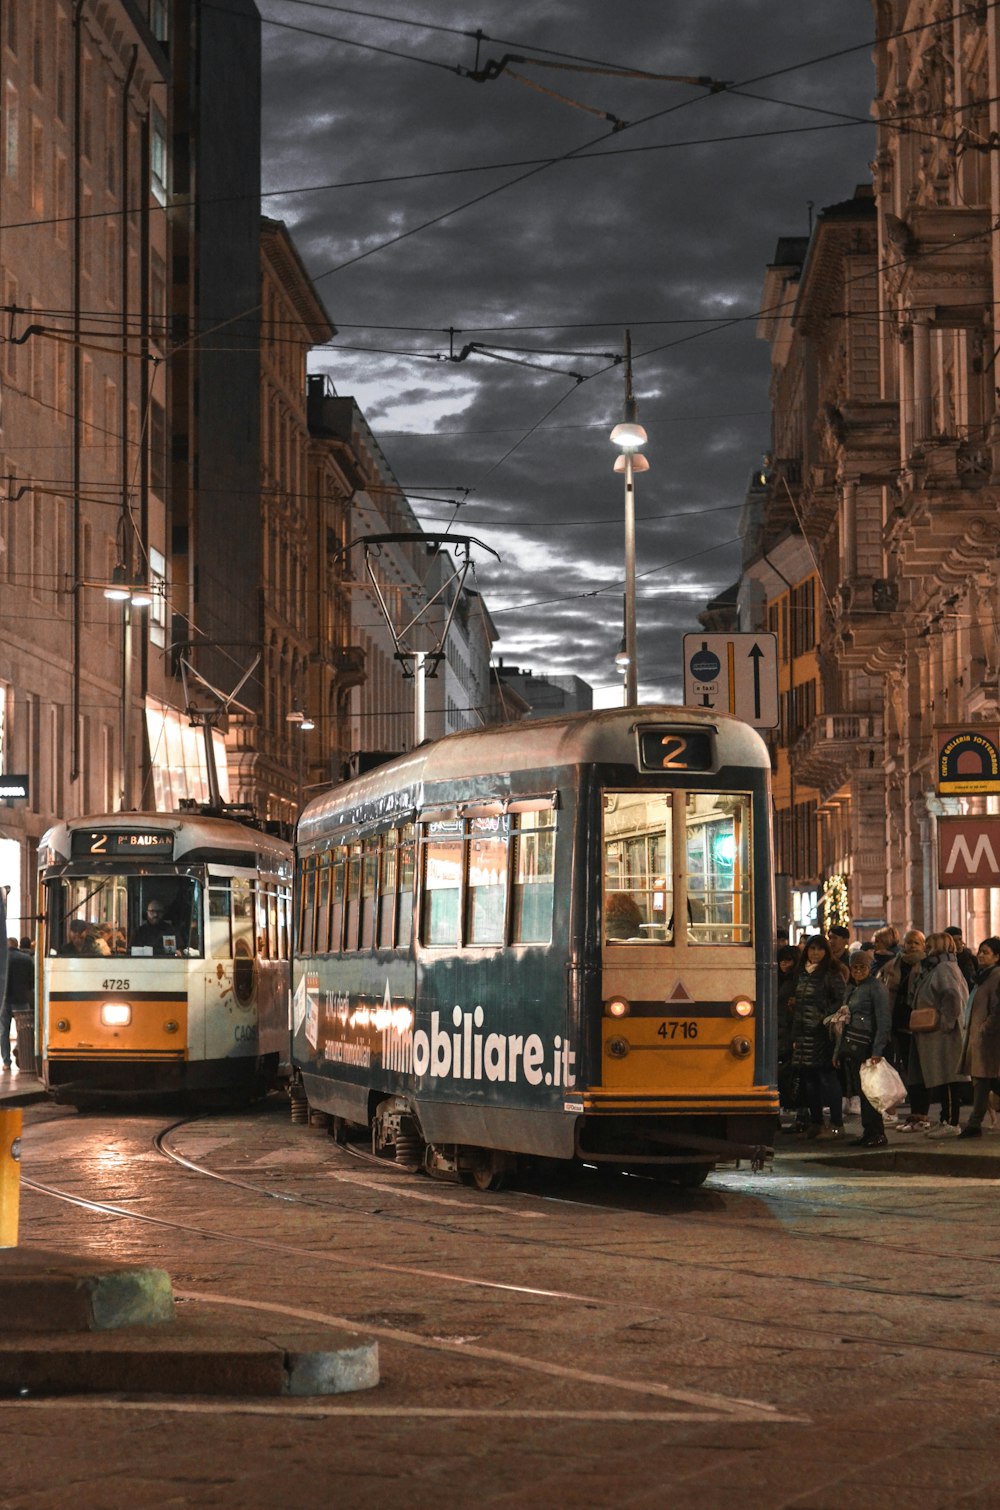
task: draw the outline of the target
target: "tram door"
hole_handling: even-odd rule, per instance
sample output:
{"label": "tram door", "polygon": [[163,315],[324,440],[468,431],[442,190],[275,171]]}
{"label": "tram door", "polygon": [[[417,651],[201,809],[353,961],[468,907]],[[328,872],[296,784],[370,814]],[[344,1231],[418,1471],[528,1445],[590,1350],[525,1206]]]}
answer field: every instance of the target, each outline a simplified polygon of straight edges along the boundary
{"label": "tram door", "polygon": [[753,1083],[752,1055],[738,1063],[732,1051],[734,998],[755,988],[750,861],[750,799],[747,794],[610,790],[603,795],[603,868],[604,934],[602,952],[604,1013],[600,1081],[605,1089],[655,1092],[668,1089],[691,1095]]}
{"label": "tram door", "polygon": [[257,1004],[257,966],[255,948],[254,887],[252,878],[235,872],[222,873],[210,866],[208,885],[207,954],[204,981],[203,1029],[204,1057],[208,1060],[258,1055]]}

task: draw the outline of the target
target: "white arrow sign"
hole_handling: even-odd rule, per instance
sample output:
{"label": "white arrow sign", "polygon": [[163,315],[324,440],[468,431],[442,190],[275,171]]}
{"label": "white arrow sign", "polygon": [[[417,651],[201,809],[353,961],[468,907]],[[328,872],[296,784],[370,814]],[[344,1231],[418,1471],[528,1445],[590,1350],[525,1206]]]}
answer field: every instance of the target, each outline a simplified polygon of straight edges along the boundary
{"label": "white arrow sign", "polygon": [[775,728],[779,722],[777,678],[777,643],[775,634],[766,633],[686,634],[683,639],[685,705],[729,713],[758,728]]}

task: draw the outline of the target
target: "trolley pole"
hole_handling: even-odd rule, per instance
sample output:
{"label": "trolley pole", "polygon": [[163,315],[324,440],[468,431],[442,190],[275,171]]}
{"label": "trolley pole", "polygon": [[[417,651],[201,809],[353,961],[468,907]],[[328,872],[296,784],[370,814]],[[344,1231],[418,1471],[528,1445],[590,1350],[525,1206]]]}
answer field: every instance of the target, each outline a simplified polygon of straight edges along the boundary
{"label": "trolley pole", "polygon": [[426,652],[417,649],[414,653],[414,748],[420,747],[426,736]]}

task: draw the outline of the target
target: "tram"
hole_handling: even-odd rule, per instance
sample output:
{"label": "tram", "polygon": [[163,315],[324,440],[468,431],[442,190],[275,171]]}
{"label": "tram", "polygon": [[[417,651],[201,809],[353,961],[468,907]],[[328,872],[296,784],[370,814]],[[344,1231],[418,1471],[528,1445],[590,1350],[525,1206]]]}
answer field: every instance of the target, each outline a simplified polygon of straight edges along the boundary
{"label": "tram", "polygon": [[768,751],[754,729],[725,715],[646,705],[459,733],[419,748],[316,798],[301,815],[297,839],[297,945],[292,974],[293,1073],[311,1108],[370,1131],[375,1151],[408,1167],[452,1174],[483,1189],[497,1188],[521,1160],[551,1159],[610,1165],[696,1186],[719,1160],[767,1158],[777,1118],[772,960],[773,914]]}
{"label": "tram", "polygon": [[175,814],[118,813],[57,823],[39,843],[38,1024],[43,1082],[57,1101],[82,1106],[118,1099],[183,1094],[205,1100],[247,1098],[264,1092],[287,1066],[293,847],[241,821],[194,812]]}

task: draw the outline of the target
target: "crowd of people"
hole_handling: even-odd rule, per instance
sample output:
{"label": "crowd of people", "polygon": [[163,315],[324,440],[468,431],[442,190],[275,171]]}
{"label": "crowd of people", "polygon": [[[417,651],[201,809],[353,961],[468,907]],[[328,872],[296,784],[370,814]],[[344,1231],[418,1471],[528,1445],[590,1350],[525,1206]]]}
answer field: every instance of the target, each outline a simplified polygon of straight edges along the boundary
{"label": "crowd of people", "polygon": [[[782,1111],[792,1119],[782,1129],[805,1139],[844,1139],[844,1107],[856,1098],[863,1131],[853,1142],[866,1148],[886,1145],[886,1121],[865,1094],[861,1066],[889,1061],[906,1085],[907,1104],[891,1123],[894,1131],[966,1139],[981,1137],[993,1096],[1000,1097],[1000,937],[987,937],[973,954],[956,926],[926,935],[916,929],[880,928],[871,941],[850,947],[850,929],[838,924],[792,945],[780,937],[777,951],[778,1081]],[[963,1126],[960,1116],[971,1095],[971,1109]]]}

